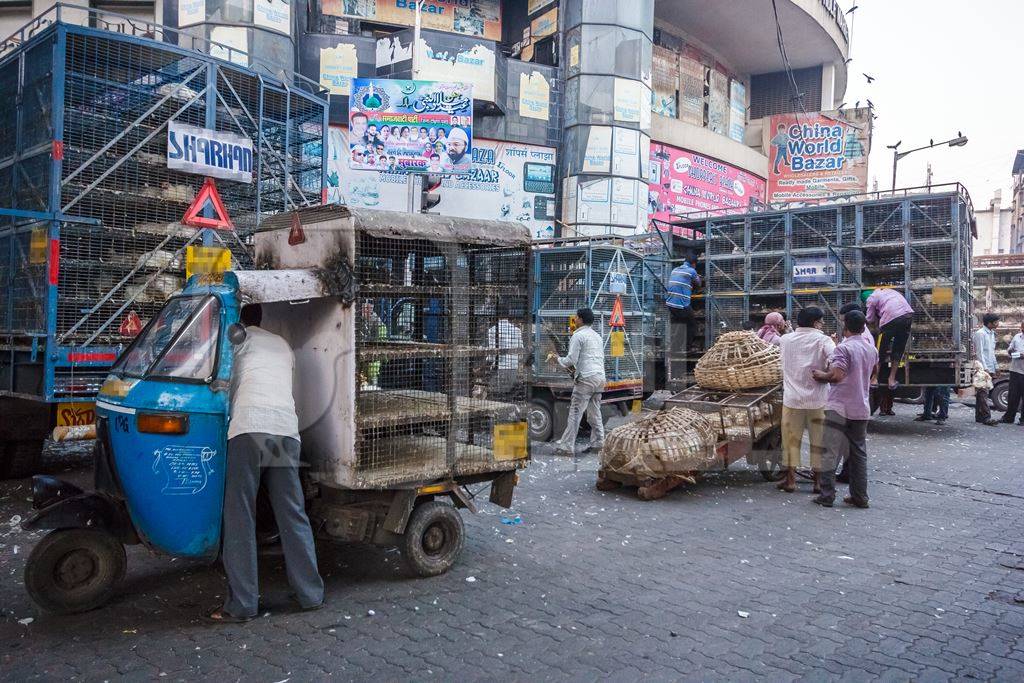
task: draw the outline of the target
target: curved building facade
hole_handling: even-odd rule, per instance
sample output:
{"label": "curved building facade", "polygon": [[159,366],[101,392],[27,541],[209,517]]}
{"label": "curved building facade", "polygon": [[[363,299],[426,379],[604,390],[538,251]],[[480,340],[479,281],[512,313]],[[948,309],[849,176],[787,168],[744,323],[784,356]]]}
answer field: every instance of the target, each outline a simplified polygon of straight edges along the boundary
{"label": "curved building facade", "polygon": [[[408,179],[390,171],[351,170],[349,160],[355,152],[346,136],[351,78],[368,77],[461,81],[474,84],[473,170],[468,176],[444,178],[438,213],[524,222],[537,238],[561,235],[630,234],[681,213],[714,209],[743,210],[770,198],[769,150],[779,156],[779,119],[767,126],[770,117],[814,115],[838,109],[846,89],[849,34],[844,11],[850,0],[728,0],[632,0],[424,0],[420,43],[412,45],[416,0],[158,0],[153,4],[110,0],[102,7],[163,23],[213,42],[210,51],[220,58],[272,70],[293,70],[321,84],[331,95],[327,199],[359,206],[417,211]],[[16,26],[46,8],[20,6],[0,16],[0,27]]]}

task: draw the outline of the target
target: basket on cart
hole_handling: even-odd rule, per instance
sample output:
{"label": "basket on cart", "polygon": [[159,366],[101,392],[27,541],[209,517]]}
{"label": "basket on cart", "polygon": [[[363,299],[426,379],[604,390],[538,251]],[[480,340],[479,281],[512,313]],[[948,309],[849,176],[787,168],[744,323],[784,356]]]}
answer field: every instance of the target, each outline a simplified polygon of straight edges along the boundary
{"label": "basket on cart", "polygon": [[699,386],[706,389],[714,389],[728,391],[736,391],[776,385],[782,381],[781,364],[781,356],[778,348],[763,341],[754,334],[746,331],[737,331],[722,334],[711,349],[706,352],[697,363],[695,369],[695,377]]}
{"label": "basket on cart", "polygon": [[697,386],[691,387],[673,396],[665,402],[665,408],[685,409],[699,413],[705,417],[715,430],[718,441],[717,452],[725,469],[732,462],[744,457],[750,465],[756,466],[767,480],[772,480],[779,465],[779,450],[782,407],[782,387],[778,384],[770,388],[741,392],[712,390]]}

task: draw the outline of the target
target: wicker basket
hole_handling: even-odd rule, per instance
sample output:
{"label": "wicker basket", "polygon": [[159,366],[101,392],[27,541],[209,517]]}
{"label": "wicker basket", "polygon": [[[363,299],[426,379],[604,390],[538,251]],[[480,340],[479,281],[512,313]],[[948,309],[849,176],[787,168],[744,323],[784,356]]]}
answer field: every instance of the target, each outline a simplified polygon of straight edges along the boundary
{"label": "wicker basket", "polygon": [[601,455],[601,467],[605,470],[642,479],[657,479],[672,475],[680,475],[703,470],[716,459],[715,451],[717,432],[705,417],[694,411],[682,407],[642,417],[634,421],[611,430],[607,436]]}
{"label": "wicker basket", "polygon": [[781,356],[778,348],[761,340],[754,333],[745,331],[736,331],[722,334],[711,349],[702,356],[695,367],[695,379],[702,388],[729,391],[736,391],[775,385],[782,381],[781,364]]}

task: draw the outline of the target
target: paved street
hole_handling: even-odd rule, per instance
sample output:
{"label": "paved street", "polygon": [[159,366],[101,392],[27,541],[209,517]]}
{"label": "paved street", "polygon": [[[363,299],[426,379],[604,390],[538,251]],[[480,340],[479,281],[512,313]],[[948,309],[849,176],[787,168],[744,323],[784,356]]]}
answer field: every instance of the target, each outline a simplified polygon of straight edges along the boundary
{"label": "paved street", "polygon": [[[1024,426],[975,426],[971,409],[956,404],[945,427],[911,422],[913,406],[896,406],[900,416],[875,420],[869,441],[871,510],[818,508],[810,503],[809,483],[793,496],[778,492],[743,464],[657,502],[641,502],[629,491],[602,493],[594,489],[595,458],[573,462],[541,453],[524,475],[516,503],[521,525],[501,524],[501,512],[487,504],[477,517],[466,516],[468,539],[462,559],[448,576],[413,580],[402,574],[397,553],[359,547],[322,546],[320,563],[328,585],[329,607],[319,612],[289,615],[286,584],[279,559],[263,562],[265,617],[244,626],[208,626],[199,615],[217,603],[224,585],[218,568],[151,556],[139,547],[129,549],[128,580],[112,605],[89,614],[60,618],[40,614],[25,595],[20,579],[25,557],[39,536],[21,531],[14,520],[29,511],[27,481],[0,485],[0,669],[6,679],[198,679],[275,681],[320,679],[629,680],[645,676],[663,680],[941,680],[969,678],[1014,681],[1024,678],[1024,598]],[[77,480],[87,480],[86,457],[78,453],[70,467]]]}

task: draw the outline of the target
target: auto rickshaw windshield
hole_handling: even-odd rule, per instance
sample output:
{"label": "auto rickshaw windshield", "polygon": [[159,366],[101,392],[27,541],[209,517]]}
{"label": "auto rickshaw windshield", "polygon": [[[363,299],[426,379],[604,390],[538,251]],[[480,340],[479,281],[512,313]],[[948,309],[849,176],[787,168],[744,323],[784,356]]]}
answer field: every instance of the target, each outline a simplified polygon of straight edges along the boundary
{"label": "auto rickshaw windshield", "polygon": [[220,303],[213,296],[182,296],[170,299],[159,313],[144,329],[113,366],[111,371],[120,375],[132,377],[157,377],[193,381],[207,381],[215,372],[220,324]]}

